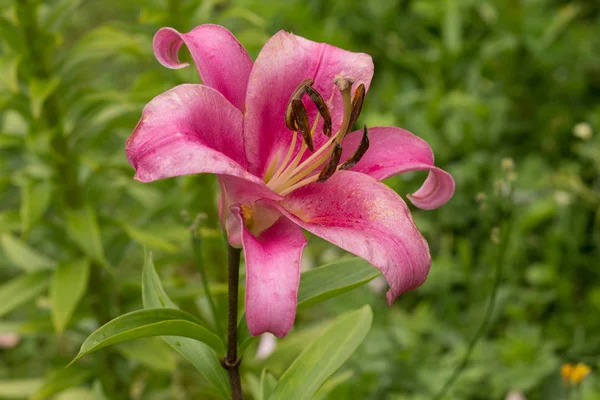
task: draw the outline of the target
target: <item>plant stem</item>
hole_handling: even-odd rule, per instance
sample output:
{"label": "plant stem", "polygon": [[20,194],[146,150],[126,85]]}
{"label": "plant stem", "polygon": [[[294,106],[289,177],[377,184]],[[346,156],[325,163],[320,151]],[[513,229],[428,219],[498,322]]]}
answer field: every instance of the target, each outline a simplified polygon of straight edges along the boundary
{"label": "plant stem", "polygon": [[218,336],[223,337],[223,330],[218,316],[217,309],[210,291],[208,275],[205,266],[204,260],[202,254],[202,245],[200,233],[194,231],[191,233],[192,249],[197,267],[201,276],[203,288],[207,297],[213,320]]}
{"label": "plant stem", "polygon": [[238,318],[238,297],[239,275],[239,269],[241,250],[233,247],[228,244],[228,337],[228,343],[227,354],[224,363],[224,367],[228,370],[233,400],[242,400],[243,396],[239,371],[239,366],[241,362],[237,356],[237,338],[238,334],[237,330]]}
{"label": "plant stem", "polygon": [[433,398],[433,400],[440,400],[444,398],[458,379],[469,362],[476,345],[486,332],[490,323],[495,309],[497,294],[502,278],[502,271],[512,228],[513,216],[507,215],[508,219],[503,228],[501,240],[499,245],[497,261],[495,267],[493,286],[489,298],[485,315],[478,329],[467,346],[467,349],[459,365],[454,370],[452,374],[446,381],[442,388]]}

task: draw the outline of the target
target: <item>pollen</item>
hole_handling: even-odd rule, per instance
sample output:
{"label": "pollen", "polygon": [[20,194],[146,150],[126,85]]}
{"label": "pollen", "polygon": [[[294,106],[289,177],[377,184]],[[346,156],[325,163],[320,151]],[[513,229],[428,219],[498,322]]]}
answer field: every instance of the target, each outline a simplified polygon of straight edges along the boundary
{"label": "pollen", "polygon": [[[339,90],[343,103],[343,119],[341,125],[336,133],[332,134],[332,122],[330,111],[321,94],[311,86],[315,83],[312,79],[306,79],[299,84],[292,94],[284,117],[287,127],[294,133],[285,157],[280,156],[273,159],[267,169],[264,180],[271,189],[282,196],[286,195],[306,185],[316,182],[324,182],[340,169],[348,169],[357,163],[367,150],[369,145],[367,129],[365,125],[363,137],[358,149],[346,160],[341,163],[342,147],[342,141],[357,120],[362,108],[366,91],[364,84],[359,84],[352,95],[353,78],[345,77],[337,77],[332,84]],[[313,148],[313,140],[320,118],[323,118],[323,134],[330,139],[317,149]],[[318,112],[311,127],[307,112],[302,99],[306,94],[315,105]],[[302,141],[299,151],[294,155],[298,139]]]}
{"label": "pollen", "polygon": [[245,225],[247,229],[251,229],[254,224],[252,209],[250,206],[245,205],[241,205],[241,214]]}

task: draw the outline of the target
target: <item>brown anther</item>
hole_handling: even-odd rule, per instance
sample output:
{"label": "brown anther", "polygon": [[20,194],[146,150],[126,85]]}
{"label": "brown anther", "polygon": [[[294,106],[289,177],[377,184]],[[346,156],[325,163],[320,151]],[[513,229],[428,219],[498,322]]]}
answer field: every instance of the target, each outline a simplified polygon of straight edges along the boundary
{"label": "brown anther", "polygon": [[356,122],[361,112],[364,101],[365,95],[365,88],[364,84],[360,84],[354,93],[352,100],[352,104],[350,117],[348,125],[348,131],[350,131]]}
{"label": "brown anther", "polygon": [[359,145],[353,154],[345,162],[341,164],[340,169],[343,170],[347,170],[351,168],[357,164],[364,155],[369,147],[368,130],[366,124],[364,127],[363,135],[359,144]]}
{"label": "brown anther", "polygon": [[314,152],[311,131],[308,116],[306,110],[302,101],[298,99],[294,99],[292,102],[292,107],[295,120],[298,130],[301,134],[305,143],[311,152]]}
{"label": "brown anther", "polygon": [[332,133],[332,122],[329,110],[322,96],[315,89],[310,86],[306,86],[305,90],[315,105],[317,109],[322,117],[324,121],[323,128],[323,133],[328,137],[330,137]]}
{"label": "brown anther", "polygon": [[285,117],[286,125],[290,130],[295,131],[299,128],[296,124],[296,119],[293,114],[293,109],[292,104],[294,100],[299,100],[303,97],[306,92],[306,87],[310,87],[314,84],[314,80],[309,78],[302,81],[296,88],[290,98],[286,111]]}
{"label": "brown anther", "polygon": [[337,169],[338,164],[342,154],[342,147],[339,143],[335,143],[335,147],[334,148],[331,156],[328,162],[322,170],[318,177],[317,182],[324,182],[332,176]]}

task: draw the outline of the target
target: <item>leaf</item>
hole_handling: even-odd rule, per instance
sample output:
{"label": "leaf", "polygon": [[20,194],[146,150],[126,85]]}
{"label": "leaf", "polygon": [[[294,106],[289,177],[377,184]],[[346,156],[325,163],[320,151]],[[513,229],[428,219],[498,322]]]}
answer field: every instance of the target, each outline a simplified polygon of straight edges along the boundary
{"label": "leaf", "polygon": [[22,398],[27,397],[34,393],[42,384],[43,380],[41,379],[34,378],[32,379],[0,380],[0,398]]}
{"label": "leaf", "polygon": [[84,356],[107,346],[143,337],[158,336],[179,336],[194,339],[206,343],[219,352],[224,352],[224,345],[218,337],[199,324],[197,318],[190,314],[181,310],[164,308],[160,309],[155,308],[134,311],[120,316],[110,321],[89,335],[82,345],[78,354],[70,364],[72,364]]}
{"label": "leaf", "polygon": [[13,93],[18,93],[19,89],[18,72],[18,67],[22,57],[3,57],[0,61],[0,89],[9,91]]}
{"label": "leaf", "polygon": [[[176,362],[174,354],[169,346],[162,340],[152,337],[147,338],[143,338],[133,341],[124,342],[117,345],[117,350],[124,355],[128,359],[137,361],[154,370],[158,371],[171,372],[175,370],[176,366]],[[147,350],[152,348],[152,352]]]}
{"label": "leaf", "polygon": [[163,250],[170,253],[174,253],[178,251],[177,247],[162,237],[151,233],[147,231],[138,229],[134,227],[124,223],[120,225],[130,238],[138,243],[149,247]]}
{"label": "leaf", "polygon": [[82,259],[64,264],[58,266],[54,273],[50,290],[50,299],[52,307],[51,312],[54,326],[57,332],[61,333],[67,325],[77,305],[85,293],[88,284],[90,273],[90,264],[86,259]]}
{"label": "leaf", "polygon": [[[378,270],[362,259],[356,257],[332,263],[303,272],[301,276],[299,288],[297,309],[300,310],[314,305],[349,291],[370,281],[380,274]],[[239,339],[238,341],[240,348],[239,350],[242,354],[245,350],[255,339],[250,335],[245,318],[241,318],[239,329]]]}
{"label": "leaf", "polygon": [[30,400],[43,400],[70,387],[77,386],[87,380],[93,375],[93,371],[89,369],[80,369],[74,368],[66,369],[62,368],[52,372],[46,377],[43,384],[30,398]]}
{"label": "leaf", "polygon": [[1,317],[23,304],[27,303],[35,298],[46,289],[49,283],[49,271],[41,271],[30,274],[25,274],[11,280],[0,287],[0,317]]}
{"label": "leaf", "polygon": [[352,354],[365,338],[370,328],[372,321],[372,312],[370,306],[365,306],[360,309],[346,314],[336,319],[319,338],[309,345],[298,357],[281,377],[270,400],[298,400],[311,399],[313,395],[321,386]]}
{"label": "leaf", "polygon": [[103,249],[100,232],[95,211],[89,204],[77,209],[70,209],[66,211],[66,218],[67,222],[66,231],[70,237],[80,248],[83,252],[93,260],[99,263],[110,270],[111,269],[106,260]]}
{"label": "leaf", "polygon": [[381,274],[379,271],[367,262],[359,258],[351,258],[351,259],[339,261],[303,272],[301,275],[298,297],[298,309],[307,308],[324,301],[349,291],[370,281]]}
{"label": "leaf", "polygon": [[[228,399],[230,396],[230,388],[228,378],[225,371],[221,366],[216,354],[212,349],[203,343],[193,340],[185,338],[176,338],[164,337],[163,339],[180,354],[190,362],[211,384],[219,393],[223,398]],[[142,292],[144,307],[149,308],[161,307],[171,309],[176,309],[177,307],[166,294],[154,267],[151,254],[147,253],[145,261],[144,268],[142,275]]]}
{"label": "leaf", "polygon": [[42,269],[50,268],[54,266],[55,262],[27,245],[9,233],[7,233],[0,236],[0,242],[3,251],[9,260],[17,266],[25,271],[30,272]]}
{"label": "leaf", "polygon": [[261,373],[260,386],[260,399],[265,400],[269,399],[275,388],[277,384],[277,379],[270,373],[269,373],[267,369],[263,369]]}
{"label": "leaf", "polygon": [[54,91],[58,87],[60,80],[58,77],[54,77],[50,79],[45,79],[33,78],[29,83],[29,88],[32,114],[36,119],[40,119],[43,104],[45,101]]}
{"label": "leaf", "polygon": [[28,180],[21,188],[21,196],[20,211],[22,230],[24,232],[28,232],[35,223],[42,217],[49,205],[51,198],[52,186],[49,181],[33,182]]}

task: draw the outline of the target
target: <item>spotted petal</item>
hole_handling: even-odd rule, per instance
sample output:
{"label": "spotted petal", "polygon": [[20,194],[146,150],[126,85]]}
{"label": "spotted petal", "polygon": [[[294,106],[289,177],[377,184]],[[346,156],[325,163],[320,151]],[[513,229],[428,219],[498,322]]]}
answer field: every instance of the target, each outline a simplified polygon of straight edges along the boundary
{"label": "spotted petal", "polygon": [[139,122],[126,144],[126,150],[129,161],[136,170],[135,179],[146,182],[169,177],[206,172],[236,176],[263,185],[261,180],[248,173],[245,169],[246,162],[242,137],[242,113],[216,90],[202,85],[185,84],[176,87],[156,97],[146,105]]}
{"label": "spotted petal", "polygon": [[181,33],[172,28],[162,28],[154,35],[153,46],[155,55],[159,62],[166,67],[175,69],[185,67],[190,64],[180,62],[178,56],[179,48],[185,43],[191,54],[203,84],[214,88],[220,92],[235,106],[240,110],[244,112],[244,107],[247,83],[253,63],[246,50],[229,30],[221,26],[210,24],[205,24],[197,27],[187,33]]}
{"label": "spotted petal", "polygon": [[[261,51],[253,67],[248,85],[247,97],[247,116],[245,120],[245,138],[250,172],[262,177],[271,158],[286,153],[293,134],[285,125],[285,113],[289,100],[295,89],[305,78],[314,79],[314,88],[321,93],[326,102],[331,98],[333,127],[334,131],[341,125],[343,110],[341,97],[334,84],[334,79],[338,76],[352,77],[357,85],[363,82],[368,89],[373,73],[373,65],[371,57],[365,54],[349,52],[324,43],[317,43],[286,32],[280,31],[267,42]],[[317,109],[306,99],[305,102],[310,116],[314,117]],[[323,142],[324,134],[315,138],[315,147]]]}
{"label": "spotted petal", "polygon": [[[378,180],[382,180],[394,175],[405,172],[421,170],[428,170],[429,174],[421,188],[408,197],[415,206],[424,209],[432,209],[437,208],[449,201],[454,192],[454,180],[450,174],[434,165],[434,157],[431,149],[427,142],[407,131],[396,127],[376,127],[369,129],[369,138],[370,144],[367,152],[351,170],[369,175]],[[343,142],[344,153],[341,160],[348,158],[359,144],[363,133],[362,130],[350,133]]]}
{"label": "spotted petal", "polygon": [[302,250],[306,244],[306,240],[300,228],[283,216],[273,225],[256,236],[249,232],[242,222],[242,218],[238,209],[237,213],[242,229],[242,240],[246,264],[246,315],[249,331],[254,336],[267,332],[270,332],[279,337],[285,336],[292,327],[295,318],[300,272],[300,266]]}
{"label": "spotted petal", "polygon": [[325,183],[314,183],[294,191],[281,202],[283,213],[303,228],[368,261],[381,271],[390,286],[387,296],[389,304],[401,293],[416,288],[425,281],[430,267],[430,257],[427,243],[413,222],[408,208],[400,196],[383,184],[364,174],[350,171],[338,171]]}

